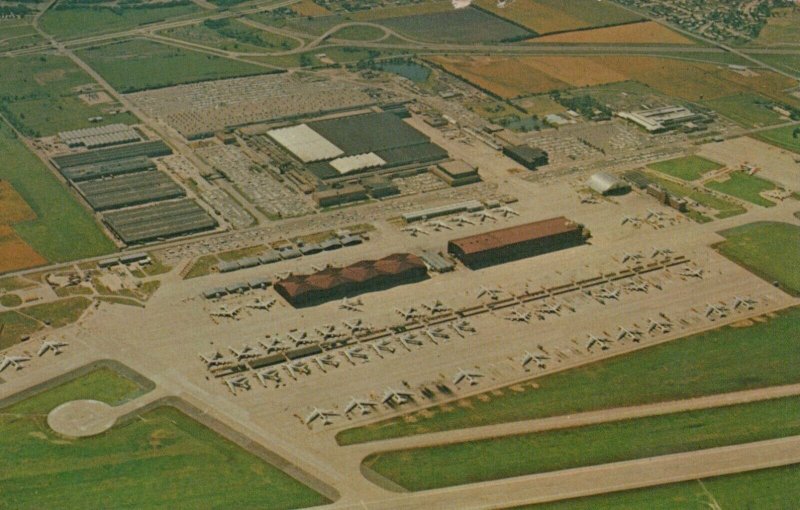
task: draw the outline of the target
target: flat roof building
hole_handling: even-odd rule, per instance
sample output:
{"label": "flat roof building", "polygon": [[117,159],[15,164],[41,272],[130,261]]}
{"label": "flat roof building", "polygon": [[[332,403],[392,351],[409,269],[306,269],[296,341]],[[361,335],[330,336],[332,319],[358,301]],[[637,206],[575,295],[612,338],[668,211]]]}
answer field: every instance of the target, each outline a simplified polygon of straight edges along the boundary
{"label": "flat roof building", "polygon": [[583,244],[586,239],[583,226],[563,217],[550,219],[492,231],[449,241],[448,252],[457,258],[469,268],[476,269],[551,252]]}
{"label": "flat roof building", "polygon": [[543,150],[526,145],[510,145],[503,147],[503,153],[508,157],[530,170],[534,170],[540,166],[548,165],[549,161],[548,153]]}
{"label": "flat roof building", "polygon": [[461,160],[456,160],[438,164],[437,166],[432,168],[432,173],[444,181],[450,186],[459,186],[478,182],[482,181],[476,168]]}

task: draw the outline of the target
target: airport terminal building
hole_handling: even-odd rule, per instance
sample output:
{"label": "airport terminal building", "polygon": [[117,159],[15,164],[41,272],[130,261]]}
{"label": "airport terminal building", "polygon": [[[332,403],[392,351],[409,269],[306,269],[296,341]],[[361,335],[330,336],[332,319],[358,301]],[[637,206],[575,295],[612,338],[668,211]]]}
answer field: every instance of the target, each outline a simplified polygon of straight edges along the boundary
{"label": "airport terminal building", "polygon": [[492,231],[449,241],[447,251],[471,269],[477,269],[581,245],[586,241],[586,236],[583,226],[564,217],[550,219]]}

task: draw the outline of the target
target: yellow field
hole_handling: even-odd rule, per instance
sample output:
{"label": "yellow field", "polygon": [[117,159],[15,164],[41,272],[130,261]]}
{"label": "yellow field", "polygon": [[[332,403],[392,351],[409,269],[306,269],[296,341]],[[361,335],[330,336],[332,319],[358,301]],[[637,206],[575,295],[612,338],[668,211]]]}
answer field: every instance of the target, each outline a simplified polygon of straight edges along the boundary
{"label": "yellow field", "polygon": [[449,11],[453,9],[450,0],[434,0],[429,2],[414,4],[382,8],[374,8],[349,14],[348,16],[355,21],[371,21],[390,18],[435,13]]}
{"label": "yellow field", "polygon": [[447,70],[500,97],[510,98],[578,87],[594,86],[623,81],[632,80],[645,84],[665,95],[696,101],[712,99],[747,92],[755,92],[777,99],[789,101],[783,91],[794,86],[793,80],[768,71],[758,71],[757,76],[743,76],[724,66],[683,61],[669,58],[617,56],[577,57],[543,56],[534,57],[430,57],[431,61],[442,66]]}
{"label": "yellow field", "polygon": [[538,37],[530,40],[530,42],[541,43],[601,43],[662,44],[690,45],[695,43],[691,40],[678,33],[671,30],[656,22],[648,21],[644,22],[587,30],[581,30]]}
{"label": "yellow field", "polygon": [[475,4],[501,17],[506,18],[526,27],[540,34],[586,28],[593,24],[570,15],[562,10],[538,3],[534,0],[515,0],[502,8],[498,7],[496,0],[478,0]]}
{"label": "yellow field", "polygon": [[552,114],[563,114],[566,110],[566,108],[553,100],[549,95],[539,95],[537,96],[533,96],[520,100],[517,104],[529,113],[542,117]]}
{"label": "yellow field", "polygon": [[18,222],[32,220],[36,218],[35,214],[24,200],[8,182],[0,180],[0,225],[10,225]]}
{"label": "yellow field", "polygon": [[301,0],[300,2],[292,6],[291,9],[299,15],[302,16],[324,16],[331,13],[326,8],[315,3],[311,0]]}
{"label": "yellow field", "polygon": [[526,94],[544,93],[553,90],[569,88],[569,84],[560,81],[546,74],[527,67],[524,59],[509,57],[496,58],[492,57],[446,57],[434,56],[428,60],[444,67],[447,71],[459,76],[483,89],[503,98],[511,98]]}
{"label": "yellow field", "polygon": [[6,225],[0,225],[0,273],[15,270],[25,269],[45,264],[47,261],[42,257],[26,243],[14,232],[12,228]]}

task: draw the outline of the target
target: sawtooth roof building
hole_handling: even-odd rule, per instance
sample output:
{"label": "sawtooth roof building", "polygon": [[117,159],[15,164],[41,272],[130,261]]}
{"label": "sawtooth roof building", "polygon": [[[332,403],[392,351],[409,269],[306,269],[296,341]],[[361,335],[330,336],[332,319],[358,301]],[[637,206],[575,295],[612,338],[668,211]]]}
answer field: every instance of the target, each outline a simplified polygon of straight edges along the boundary
{"label": "sawtooth roof building", "polygon": [[399,285],[417,282],[428,278],[427,268],[422,259],[415,255],[406,253],[398,253],[376,260],[366,260],[341,268],[328,268],[309,275],[292,275],[275,283],[274,288],[288,302],[296,307],[311,306],[335,299],[352,296],[369,292],[383,290]]}

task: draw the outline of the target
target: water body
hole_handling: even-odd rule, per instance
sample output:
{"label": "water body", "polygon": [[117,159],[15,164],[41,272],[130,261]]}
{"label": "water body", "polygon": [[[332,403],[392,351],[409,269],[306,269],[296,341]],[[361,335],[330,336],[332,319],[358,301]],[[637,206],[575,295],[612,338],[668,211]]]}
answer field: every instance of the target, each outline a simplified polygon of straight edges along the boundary
{"label": "water body", "polygon": [[416,83],[425,82],[431,74],[431,70],[424,66],[411,62],[398,62],[394,63],[384,63],[379,66],[381,70],[394,73],[404,77]]}

